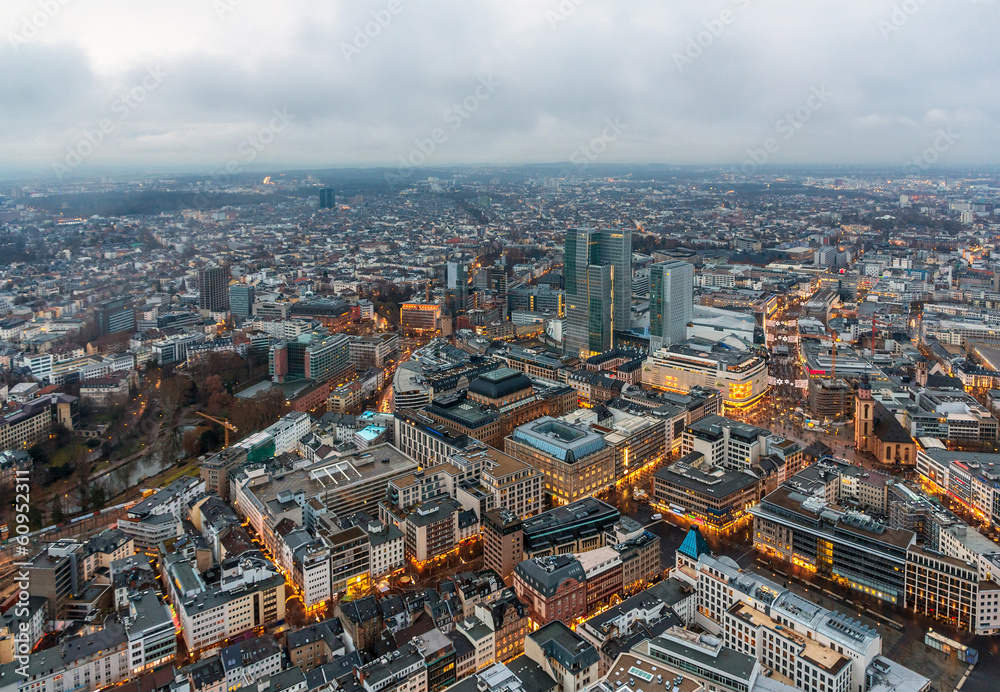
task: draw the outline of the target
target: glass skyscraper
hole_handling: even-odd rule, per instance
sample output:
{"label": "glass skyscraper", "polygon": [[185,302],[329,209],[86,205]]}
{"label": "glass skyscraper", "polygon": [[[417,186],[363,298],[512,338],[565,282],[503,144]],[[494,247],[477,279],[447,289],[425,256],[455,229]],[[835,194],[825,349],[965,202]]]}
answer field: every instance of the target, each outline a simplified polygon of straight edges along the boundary
{"label": "glass skyscraper", "polygon": [[630,325],[631,301],[631,266],[632,254],[630,229],[604,229],[583,228],[567,230],[564,249],[564,270],[566,317],[564,350],[567,354],[584,358],[610,349],[613,345],[613,333],[615,329],[628,329]]}
{"label": "glass skyscraper", "polygon": [[678,259],[651,265],[650,270],[649,306],[650,312],[650,351],[655,352],[658,348],[683,341],[687,334],[687,326],[693,317],[693,292],[694,266]]}

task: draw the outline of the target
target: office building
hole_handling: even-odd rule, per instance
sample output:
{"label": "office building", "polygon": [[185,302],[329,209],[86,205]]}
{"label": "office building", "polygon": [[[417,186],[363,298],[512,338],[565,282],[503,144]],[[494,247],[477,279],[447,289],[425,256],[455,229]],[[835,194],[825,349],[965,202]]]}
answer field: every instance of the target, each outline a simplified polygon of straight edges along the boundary
{"label": "office building", "polygon": [[156,590],[148,589],[129,596],[127,614],[122,621],[129,644],[129,663],[133,677],[152,670],[173,660],[176,650],[176,632],[170,608],[159,601]]}
{"label": "office building", "polygon": [[200,476],[205,483],[205,492],[213,492],[217,494],[224,500],[228,501],[229,495],[229,473],[248,460],[248,449],[241,446],[230,446],[202,462],[200,468]]}
{"label": "office building", "polygon": [[688,425],[684,430],[682,441],[682,453],[686,455],[693,452],[701,453],[708,464],[734,471],[748,471],[768,452],[767,444],[771,436],[771,431],[721,416],[707,416]]}
{"label": "office building", "polygon": [[229,271],[224,267],[215,266],[198,269],[199,308],[213,312],[226,312],[229,308],[229,294],[228,290],[229,280]]}
{"label": "office building", "polygon": [[102,303],[96,312],[98,320],[100,335],[105,335],[135,331],[136,327],[135,310],[129,298],[119,298]]}
{"label": "office building", "polygon": [[652,388],[681,393],[686,393],[697,387],[715,388],[721,391],[725,407],[745,407],[757,401],[768,391],[768,366],[764,359],[750,351],[741,351],[700,339],[690,339],[684,342],[663,348],[651,354],[644,362],[641,377],[642,384]]}
{"label": "office building", "polygon": [[[671,668],[662,670],[665,680],[671,669],[679,672],[670,681],[675,691],[678,687],[684,692],[686,682],[688,689],[698,692],[711,689],[729,692],[752,692],[759,678],[763,677],[761,666],[755,658],[747,654],[738,652],[724,644],[720,638],[703,635],[675,626],[660,635],[638,645],[634,651],[637,656],[650,658],[654,665],[666,663]],[[654,675],[647,663],[647,671],[640,678]]]}
{"label": "office building", "polygon": [[884,523],[863,512],[841,508],[828,498],[827,481],[810,478],[806,469],[766,496],[751,511],[754,517],[754,543],[756,548],[766,555],[821,574],[846,587],[862,592],[871,597],[902,605],[905,601],[905,576],[907,549],[916,542],[912,531],[890,528]]}
{"label": "office building", "polygon": [[693,296],[694,266],[676,259],[667,262],[654,264],[650,267],[649,312],[650,316],[650,349],[652,353],[660,348],[684,341],[687,337],[687,326],[693,316]]}
{"label": "office building", "polygon": [[562,421],[576,425],[583,425],[603,435],[606,444],[611,448],[614,459],[614,476],[618,484],[624,483],[652,465],[662,461],[666,453],[666,442],[665,429],[662,421],[651,415],[636,415],[617,408],[600,407],[592,409],[578,409],[561,417]]}
{"label": "office building", "polygon": [[0,418],[0,450],[14,450],[25,449],[48,437],[55,424],[61,424],[71,430],[75,429],[79,422],[79,404],[77,398],[66,394],[55,393],[42,396],[26,403],[19,409]]}
{"label": "office building", "polygon": [[335,196],[335,191],[330,188],[321,188],[319,191],[319,209],[331,209],[336,207]]}
{"label": "office building", "polygon": [[525,558],[573,552],[582,552],[606,545],[609,533],[621,519],[621,514],[616,508],[594,498],[585,498],[567,505],[559,506],[523,521],[521,529]]}
{"label": "office building", "polygon": [[379,334],[357,337],[350,342],[350,362],[360,374],[371,368],[383,368],[391,358],[395,358],[399,350],[399,333],[392,332],[390,333]]}
{"label": "office building", "polygon": [[255,290],[254,286],[247,284],[235,284],[229,287],[229,299],[230,311],[234,316],[246,318],[252,315],[252,309],[255,299]]}
{"label": "office building", "polygon": [[382,444],[353,455],[318,462],[289,472],[279,464],[250,469],[244,468],[230,474],[230,492],[239,515],[248,519],[254,530],[266,545],[272,543],[274,527],[281,519],[283,505],[294,506],[303,515],[298,524],[307,524],[302,506],[312,506],[314,500],[337,518],[364,512],[370,516],[377,516],[379,502],[385,498],[388,482],[411,473],[417,469],[416,462],[391,445]]}
{"label": "office building", "polygon": [[918,451],[916,466],[923,482],[931,485],[936,491],[960,502],[972,513],[983,518],[993,529],[1000,529],[1000,454],[955,451],[949,450],[937,439],[926,438],[921,440],[923,448]]}
{"label": "office building", "polygon": [[434,332],[441,329],[442,313],[442,308],[440,304],[417,302],[408,302],[401,305],[400,323],[404,332],[417,334]]}
{"label": "office building", "polygon": [[658,508],[693,519],[714,530],[724,531],[747,518],[749,508],[760,499],[761,479],[749,472],[728,470],[708,462],[702,452],[691,452],[669,466],[658,469],[654,475],[652,497]]}
{"label": "office building", "polygon": [[459,434],[421,411],[410,409],[398,409],[394,415],[394,435],[395,445],[404,453],[413,459],[422,467],[430,467],[448,462],[453,455],[459,455],[486,447],[481,443],[465,434]]}
{"label": "office building", "polygon": [[532,623],[537,627],[558,620],[570,622],[587,615],[587,590],[586,577],[582,564],[572,555],[562,554],[524,560],[515,567],[513,577],[514,589],[519,599],[527,604]]}
{"label": "office building", "polygon": [[612,280],[613,288],[612,308],[614,329],[624,331],[629,329],[631,325],[632,254],[632,232],[630,227],[617,227],[619,228],[602,229],[600,233],[600,262],[614,267]]}
{"label": "office building", "polygon": [[632,247],[630,229],[571,229],[566,233],[564,249],[566,322],[565,329],[565,352],[576,357],[586,357],[609,350],[613,345],[613,330],[628,330],[631,319]]}
{"label": "office building", "polygon": [[563,317],[565,313],[565,293],[546,284],[536,286],[513,289],[508,294],[508,308],[512,311],[520,311],[535,312],[552,315],[554,317]]}
{"label": "office building", "polygon": [[504,440],[506,453],[536,468],[545,475],[545,492],[553,504],[566,504],[591,495],[615,483],[615,459],[612,448],[605,442],[604,436],[586,426],[576,425],[546,416],[518,428]]}
{"label": "office building", "polygon": [[352,368],[350,361],[350,349],[351,337],[343,334],[330,335],[317,332],[311,332],[298,335],[295,339],[277,342],[271,347],[269,355],[269,370],[274,382],[281,383],[302,379],[323,383],[330,382],[337,385],[345,379]]}
{"label": "office building", "polygon": [[538,514],[542,511],[544,478],[543,472],[528,464],[491,447],[477,453],[485,457],[480,482],[482,488],[494,497],[494,506],[499,509],[508,510],[521,519]]}
{"label": "office building", "polygon": [[181,626],[181,632],[188,651],[193,653],[216,646],[228,639],[285,618],[285,578],[275,570],[270,562],[260,559],[243,560],[216,586],[209,587],[200,582],[189,596],[187,591],[176,594],[173,605]]}

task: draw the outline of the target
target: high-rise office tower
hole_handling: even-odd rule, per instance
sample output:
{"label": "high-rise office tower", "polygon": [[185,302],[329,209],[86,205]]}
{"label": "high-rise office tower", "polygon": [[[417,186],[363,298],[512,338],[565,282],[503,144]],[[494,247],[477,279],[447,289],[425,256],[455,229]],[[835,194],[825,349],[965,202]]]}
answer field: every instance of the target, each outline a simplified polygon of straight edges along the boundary
{"label": "high-rise office tower", "polygon": [[319,209],[326,209],[335,208],[335,197],[334,190],[329,188],[324,188],[319,190]]}
{"label": "high-rise office tower", "polygon": [[234,316],[243,317],[249,317],[252,311],[252,307],[255,299],[255,290],[254,286],[247,284],[237,284],[229,287],[229,295],[230,311]]}
{"label": "high-rise office tower", "polygon": [[683,341],[687,334],[687,324],[693,319],[693,292],[694,268],[691,264],[678,260],[672,260],[651,265],[650,274],[649,306],[650,310],[650,348],[653,353],[658,348]]}
{"label": "high-rise office tower", "polygon": [[228,270],[224,267],[213,266],[199,269],[198,275],[199,295],[199,307],[214,312],[223,312],[229,310],[228,274]]}
{"label": "high-rise office tower", "polygon": [[467,309],[466,301],[468,294],[468,266],[462,263],[450,262],[444,266],[446,296],[449,308],[454,315]]}
{"label": "high-rise office tower", "polygon": [[564,251],[564,269],[566,314],[564,350],[567,354],[584,358],[610,349],[614,342],[614,329],[628,329],[630,325],[631,295],[631,229],[572,229],[567,232]]}
{"label": "high-rise office tower", "polygon": [[601,231],[601,264],[608,264],[614,267],[613,285],[614,283],[613,321],[615,330],[624,331],[629,329],[631,325],[632,265],[632,242],[631,229],[617,229],[605,229]]}
{"label": "high-rise office tower", "polygon": [[100,334],[105,335],[136,330],[135,310],[132,306],[130,298],[120,298],[103,302],[96,312]]}

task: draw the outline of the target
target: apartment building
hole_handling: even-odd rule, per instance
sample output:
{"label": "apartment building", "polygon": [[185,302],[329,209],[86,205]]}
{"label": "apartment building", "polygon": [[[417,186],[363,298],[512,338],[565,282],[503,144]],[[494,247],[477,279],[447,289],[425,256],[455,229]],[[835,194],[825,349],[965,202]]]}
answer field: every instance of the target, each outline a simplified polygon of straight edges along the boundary
{"label": "apartment building", "polygon": [[596,648],[561,621],[557,620],[548,623],[526,636],[524,646],[524,655],[541,667],[543,671],[556,681],[561,692],[582,692],[598,680],[599,655]]}
{"label": "apartment building", "polygon": [[189,651],[194,652],[210,648],[230,638],[284,618],[285,604],[285,580],[268,561],[246,559],[241,561],[224,575],[221,583],[216,586],[197,585],[194,595],[176,598],[173,604],[182,628],[182,635]]}
{"label": "apartment building", "polygon": [[286,635],[286,643],[291,664],[306,673],[329,662],[338,656],[346,653],[346,649],[343,639],[343,628],[339,620],[331,619],[312,624],[300,629],[289,631]]}
{"label": "apartment building", "polygon": [[258,681],[279,673],[282,669],[282,649],[273,636],[265,635],[243,641],[221,649],[220,657],[224,672],[227,692],[233,692],[242,687],[250,687]]}
{"label": "apartment building", "polygon": [[809,692],[837,691],[844,692],[863,691],[866,687],[866,671],[881,650],[882,640],[878,632],[841,613],[824,609],[774,582],[741,569],[728,557],[715,557],[706,552],[699,552],[696,558],[682,553],[678,554],[673,576],[688,583],[696,590],[697,598],[694,622],[719,638],[725,646],[762,664],[780,681]]}
{"label": "apartment building", "polygon": [[484,461],[481,476],[481,487],[493,496],[495,507],[508,510],[523,519],[542,512],[542,505],[544,474],[533,466],[495,448],[489,447],[477,453]]}

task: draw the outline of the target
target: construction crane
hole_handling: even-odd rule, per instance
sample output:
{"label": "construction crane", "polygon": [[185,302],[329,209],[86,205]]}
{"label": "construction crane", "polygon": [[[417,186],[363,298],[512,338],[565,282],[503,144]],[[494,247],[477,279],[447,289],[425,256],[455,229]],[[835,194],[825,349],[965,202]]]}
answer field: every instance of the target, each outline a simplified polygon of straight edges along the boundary
{"label": "construction crane", "polygon": [[201,412],[195,411],[196,414],[206,419],[219,424],[224,427],[224,448],[229,447],[229,435],[230,431],[234,432],[238,432],[238,428],[230,423],[225,419],[220,419]]}
{"label": "construction crane", "polygon": [[827,325],[827,330],[830,335],[831,339],[831,379],[836,380],[837,342],[840,340],[835,330]]}

